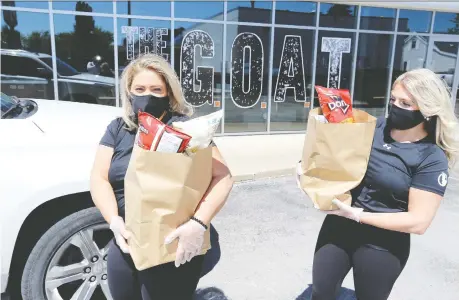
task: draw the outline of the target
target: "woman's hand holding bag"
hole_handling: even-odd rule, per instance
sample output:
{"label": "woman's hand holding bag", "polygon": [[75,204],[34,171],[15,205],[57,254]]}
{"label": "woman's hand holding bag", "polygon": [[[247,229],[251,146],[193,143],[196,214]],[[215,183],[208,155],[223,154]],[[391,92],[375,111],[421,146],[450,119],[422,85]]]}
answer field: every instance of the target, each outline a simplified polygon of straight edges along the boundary
{"label": "woman's hand holding bag", "polygon": [[178,246],[176,254],[175,266],[178,267],[182,264],[191,261],[192,258],[200,253],[203,245],[204,239],[204,233],[206,232],[206,228],[204,226],[193,220],[189,220],[189,221],[180,226],[165,238],[165,244],[169,244],[178,238]]}

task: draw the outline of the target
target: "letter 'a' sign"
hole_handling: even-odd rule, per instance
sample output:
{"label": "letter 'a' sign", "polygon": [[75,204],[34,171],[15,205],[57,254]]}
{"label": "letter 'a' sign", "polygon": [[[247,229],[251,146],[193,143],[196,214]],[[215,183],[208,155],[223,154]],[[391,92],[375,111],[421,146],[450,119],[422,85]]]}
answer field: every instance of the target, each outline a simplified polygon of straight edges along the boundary
{"label": "letter 'a' sign", "polygon": [[350,53],[351,47],[351,38],[342,38],[322,37],[321,52],[329,52],[329,64],[328,77],[327,88],[340,88],[341,72],[342,53]]}
{"label": "letter 'a' sign", "polygon": [[301,36],[289,35],[285,35],[284,41],[277,80],[274,97],[274,102],[284,102],[285,100],[288,89],[293,89],[295,96],[294,98],[296,102],[306,102],[306,89],[303,59]]}

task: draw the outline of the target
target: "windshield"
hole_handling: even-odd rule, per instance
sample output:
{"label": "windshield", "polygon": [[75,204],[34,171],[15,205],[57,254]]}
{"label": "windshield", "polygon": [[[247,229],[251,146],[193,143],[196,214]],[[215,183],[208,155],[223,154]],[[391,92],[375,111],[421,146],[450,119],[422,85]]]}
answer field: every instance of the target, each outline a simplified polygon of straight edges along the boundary
{"label": "windshield", "polygon": [[[57,71],[60,75],[65,76],[69,76],[78,75],[79,73],[77,70],[63,61],[56,57],[57,69]],[[50,57],[40,57],[40,59],[44,62],[50,67],[52,68],[52,58]]]}
{"label": "windshield", "polygon": [[16,104],[17,103],[15,99],[4,94],[5,93],[0,93],[1,101],[1,115],[2,115],[14,107]]}

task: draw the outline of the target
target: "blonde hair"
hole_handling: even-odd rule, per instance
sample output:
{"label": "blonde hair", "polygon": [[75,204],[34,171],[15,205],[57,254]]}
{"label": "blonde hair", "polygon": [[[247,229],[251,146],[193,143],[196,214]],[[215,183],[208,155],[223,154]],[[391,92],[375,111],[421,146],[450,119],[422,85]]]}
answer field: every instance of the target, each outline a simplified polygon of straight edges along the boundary
{"label": "blonde hair", "polygon": [[176,73],[168,62],[161,56],[154,54],[145,54],[130,62],[126,68],[122,72],[120,83],[120,94],[123,111],[122,117],[128,130],[133,130],[137,128],[136,124],[133,120],[134,113],[132,107],[130,97],[130,90],[134,78],[140,71],[149,70],[156,72],[162,77],[165,82],[167,88],[170,105],[172,111],[188,116],[192,115],[193,111],[191,106],[185,102],[180,83]]}
{"label": "blonde hair", "polygon": [[448,159],[450,168],[454,167],[459,151],[459,141],[458,137],[459,131],[458,120],[454,113],[454,109],[451,100],[451,95],[445,82],[439,76],[429,69],[422,68],[409,71],[399,76],[393,84],[401,84],[412,97],[411,99],[415,101],[424,117],[437,117],[435,132],[436,144],[443,149]]}

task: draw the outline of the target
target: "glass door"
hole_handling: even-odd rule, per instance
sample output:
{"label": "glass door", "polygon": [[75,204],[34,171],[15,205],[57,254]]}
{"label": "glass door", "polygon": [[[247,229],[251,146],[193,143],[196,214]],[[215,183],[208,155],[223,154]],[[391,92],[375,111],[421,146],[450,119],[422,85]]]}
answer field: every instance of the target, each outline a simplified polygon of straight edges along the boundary
{"label": "glass door", "polygon": [[459,116],[459,95],[458,91],[459,75],[459,62],[458,58],[459,50],[459,37],[449,37],[445,38],[441,37],[432,37],[429,45],[429,49],[427,59],[427,67],[443,78],[448,85],[450,89],[452,96],[453,105],[455,105],[455,111],[457,116]]}

